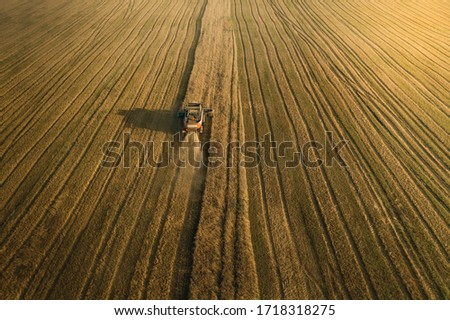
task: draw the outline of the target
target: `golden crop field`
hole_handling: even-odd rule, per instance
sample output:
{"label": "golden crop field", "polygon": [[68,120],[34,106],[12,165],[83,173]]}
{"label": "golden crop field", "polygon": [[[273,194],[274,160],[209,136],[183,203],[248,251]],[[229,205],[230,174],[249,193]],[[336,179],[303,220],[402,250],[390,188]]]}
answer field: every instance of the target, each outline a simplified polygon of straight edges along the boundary
{"label": "golden crop field", "polygon": [[[0,299],[450,299],[450,6],[446,0],[333,0],[0,0],[0,86],[1,132]],[[184,142],[246,143],[263,141],[269,135],[277,145],[288,141],[293,147],[282,154],[274,148],[255,147],[252,154],[259,159],[268,154],[274,165],[242,166],[249,154],[226,148],[221,166],[180,167],[177,163],[141,165],[143,158],[164,159],[165,143],[181,130],[178,110],[189,101],[199,101],[215,112],[200,136],[192,132]],[[129,166],[105,167],[105,143],[118,141],[122,152],[116,160],[122,164],[127,155],[134,155]],[[174,152],[184,161],[193,147],[195,156],[210,165],[215,158],[213,151],[191,146]],[[326,156],[331,136],[335,144],[345,142],[340,157],[313,166]],[[309,162],[290,167],[288,157],[306,146],[316,146],[305,153]],[[154,142],[152,152],[141,152],[141,143]]]}

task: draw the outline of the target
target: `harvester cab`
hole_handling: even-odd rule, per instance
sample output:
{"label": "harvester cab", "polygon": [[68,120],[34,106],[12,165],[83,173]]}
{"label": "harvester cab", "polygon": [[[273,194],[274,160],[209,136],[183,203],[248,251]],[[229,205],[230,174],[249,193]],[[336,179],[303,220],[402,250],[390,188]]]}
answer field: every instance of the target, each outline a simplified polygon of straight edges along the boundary
{"label": "harvester cab", "polygon": [[194,132],[203,133],[204,127],[205,122],[207,117],[212,117],[212,109],[208,109],[203,107],[201,103],[197,102],[190,102],[178,113],[178,117],[183,120],[183,128],[182,132],[185,133]]}

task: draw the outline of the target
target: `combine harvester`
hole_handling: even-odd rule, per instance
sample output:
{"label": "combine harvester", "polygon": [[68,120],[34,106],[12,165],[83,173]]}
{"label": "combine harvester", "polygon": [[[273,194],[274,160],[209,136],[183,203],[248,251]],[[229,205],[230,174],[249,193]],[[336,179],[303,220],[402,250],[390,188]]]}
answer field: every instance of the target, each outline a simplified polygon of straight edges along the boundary
{"label": "combine harvester", "polygon": [[198,102],[190,102],[180,111],[178,113],[178,117],[183,119],[183,128],[182,133],[189,133],[194,132],[203,133],[204,127],[205,122],[207,117],[212,117],[213,110],[204,108],[202,104]]}

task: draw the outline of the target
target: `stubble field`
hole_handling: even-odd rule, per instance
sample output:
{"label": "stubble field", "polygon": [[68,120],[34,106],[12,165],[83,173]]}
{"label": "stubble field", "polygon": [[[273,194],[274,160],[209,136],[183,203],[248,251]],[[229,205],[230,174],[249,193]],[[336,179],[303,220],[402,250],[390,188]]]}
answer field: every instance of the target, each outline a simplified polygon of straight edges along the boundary
{"label": "stubble field", "polygon": [[[450,116],[450,8],[444,0],[419,1],[199,0],[100,0],[9,0],[0,2],[0,84],[1,132],[0,299],[256,299],[450,299],[450,187]],[[186,101],[200,101],[215,111],[200,141],[213,140],[225,145],[232,141],[261,141],[269,132],[276,142],[290,141],[298,152],[307,141],[325,142],[327,131],[349,143],[341,152],[347,166],[334,162],[332,166],[287,168],[286,158],[272,151],[276,166],[239,167],[244,154],[226,151],[223,167],[182,168],[175,165],[138,167],[138,158],[130,167],[104,168],[102,146],[109,141],[122,141],[124,153],[138,154],[133,141],[154,141],[153,159],[163,157],[163,143],[180,130],[177,112]],[[130,133],[132,141],[123,141],[123,133]],[[324,149],[311,152],[312,156],[322,156]]]}

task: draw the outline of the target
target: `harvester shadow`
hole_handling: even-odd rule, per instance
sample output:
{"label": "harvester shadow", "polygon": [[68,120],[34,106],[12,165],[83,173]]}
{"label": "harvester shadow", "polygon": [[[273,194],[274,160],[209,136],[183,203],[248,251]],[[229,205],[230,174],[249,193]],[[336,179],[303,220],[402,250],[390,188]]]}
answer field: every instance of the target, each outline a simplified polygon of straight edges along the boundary
{"label": "harvester shadow", "polygon": [[137,128],[148,129],[148,130],[175,134],[179,129],[179,123],[176,112],[168,110],[153,110],[140,108],[136,108],[138,109],[126,110],[122,109],[118,111],[118,115],[124,116],[125,127],[130,128]]}

